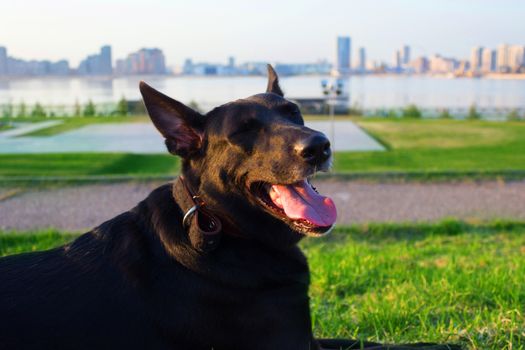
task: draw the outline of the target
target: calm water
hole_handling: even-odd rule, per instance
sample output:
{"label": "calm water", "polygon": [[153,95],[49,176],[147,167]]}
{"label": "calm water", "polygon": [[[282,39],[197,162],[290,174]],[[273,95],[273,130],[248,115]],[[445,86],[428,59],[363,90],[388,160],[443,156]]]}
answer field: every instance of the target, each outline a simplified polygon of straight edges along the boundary
{"label": "calm water", "polygon": [[[23,101],[28,104],[39,102],[46,105],[73,105],[77,99],[81,104],[90,99],[97,103],[102,103],[116,101],[124,96],[128,99],[139,100],[138,81],[143,79],[158,89],[184,102],[193,100],[206,109],[239,98],[262,92],[266,85],[266,78],[262,77],[128,77],[113,79],[81,78],[49,78],[0,81],[0,104],[11,103],[17,104]],[[425,108],[464,108],[474,103],[481,108],[525,108],[525,80],[468,79],[470,78],[454,79],[431,77],[382,76],[366,76],[349,78],[350,104],[358,103],[362,107],[369,109],[399,107],[412,103]],[[282,77],[280,84],[288,97],[322,97],[320,84],[323,77],[315,76]]]}

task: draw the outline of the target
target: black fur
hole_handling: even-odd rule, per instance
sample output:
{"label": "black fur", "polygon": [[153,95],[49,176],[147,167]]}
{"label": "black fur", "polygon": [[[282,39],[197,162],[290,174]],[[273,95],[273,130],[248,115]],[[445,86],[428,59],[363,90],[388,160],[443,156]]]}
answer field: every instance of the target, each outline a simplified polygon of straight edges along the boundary
{"label": "black fur", "polygon": [[[305,235],[314,233],[272,213],[262,205],[255,192],[262,183],[293,183],[327,167],[329,161],[324,158],[307,163],[301,144],[313,136],[325,137],[305,127],[297,106],[283,98],[276,74],[271,68],[267,92],[218,107],[204,116],[141,83],[141,91],[153,122],[165,138],[169,151],[183,158],[183,173],[188,185],[206,201],[207,208],[224,222],[225,228],[218,248],[206,254],[194,248],[182,223],[182,218],[189,205],[180,186],[168,184],[158,188],[134,208],[106,222],[67,245],[47,251],[10,256],[0,260],[0,349],[217,349],[320,349],[312,334],[308,298],[309,272],[306,259],[295,244]],[[363,344],[350,341],[320,340],[326,348],[360,348]],[[380,346],[365,342],[363,346]]]}

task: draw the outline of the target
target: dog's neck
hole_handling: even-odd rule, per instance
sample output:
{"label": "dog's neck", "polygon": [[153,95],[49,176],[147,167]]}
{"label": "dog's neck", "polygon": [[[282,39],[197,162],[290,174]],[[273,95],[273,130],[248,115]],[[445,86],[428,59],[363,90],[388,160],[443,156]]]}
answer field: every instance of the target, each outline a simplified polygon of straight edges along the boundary
{"label": "dog's neck", "polygon": [[201,197],[199,193],[192,189],[190,185],[182,174],[174,183],[172,187],[173,198],[181,209],[183,216],[183,227],[191,241],[193,246],[198,250],[204,252],[208,252],[217,248],[222,235],[227,235],[247,239],[227,218],[221,217],[207,208],[205,200]]}
{"label": "dog's neck", "polygon": [[[177,180],[169,186],[164,186],[156,190],[142,202],[133,211],[139,214],[160,240],[164,252],[188,269],[215,281],[228,285],[253,288],[265,285],[270,282],[279,284],[298,283],[307,289],[308,283],[308,267],[305,257],[297,246],[290,247],[285,251],[275,250],[262,244],[254,239],[244,239],[228,234],[223,234],[218,248],[211,252],[205,253],[193,248],[187,233],[182,227],[182,219],[183,215],[192,202],[182,190],[180,182]],[[248,276],[240,277],[247,266],[254,271]],[[270,261],[275,263],[261,266],[260,261]],[[159,203],[166,203],[166,201],[172,202],[159,208]]]}

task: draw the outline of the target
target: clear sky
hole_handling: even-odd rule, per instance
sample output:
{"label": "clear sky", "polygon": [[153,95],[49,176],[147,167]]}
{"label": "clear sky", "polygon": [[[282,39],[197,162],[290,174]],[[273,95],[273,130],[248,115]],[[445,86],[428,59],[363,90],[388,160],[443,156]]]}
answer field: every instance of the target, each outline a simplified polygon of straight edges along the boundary
{"label": "clear sky", "polygon": [[86,55],[97,52],[100,46],[107,43],[113,46],[114,60],[142,47],[158,47],[164,50],[169,65],[180,65],[188,56],[197,61],[225,62],[228,56],[234,55],[239,63],[248,60],[291,62],[310,62],[320,58],[333,60],[335,51],[335,36],[348,35],[352,37],[353,57],[357,52],[357,47],[365,46],[368,58],[390,61],[395,49],[406,43],[412,46],[414,56],[437,54],[468,58],[470,48],[477,45],[493,47],[502,42],[525,44],[525,0],[317,0],[259,0],[255,1],[241,0],[87,0],[3,0],[0,13],[0,46],[6,46],[11,56],[27,59],[69,59],[74,66]]}

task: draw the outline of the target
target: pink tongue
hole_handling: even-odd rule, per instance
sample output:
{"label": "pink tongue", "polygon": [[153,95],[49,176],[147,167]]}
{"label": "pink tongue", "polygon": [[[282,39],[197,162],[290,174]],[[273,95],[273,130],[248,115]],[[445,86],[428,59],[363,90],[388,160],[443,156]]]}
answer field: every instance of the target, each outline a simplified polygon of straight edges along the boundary
{"label": "pink tongue", "polygon": [[330,198],[322,196],[315,192],[312,187],[308,184],[306,180],[300,182],[292,185],[272,185],[272,190],[270,196],[275,205],[283,209],[288,217],[292,219],[304,219],[317,226],[330,226],[335,223],[337,216],[336,208],[334,202]]}

